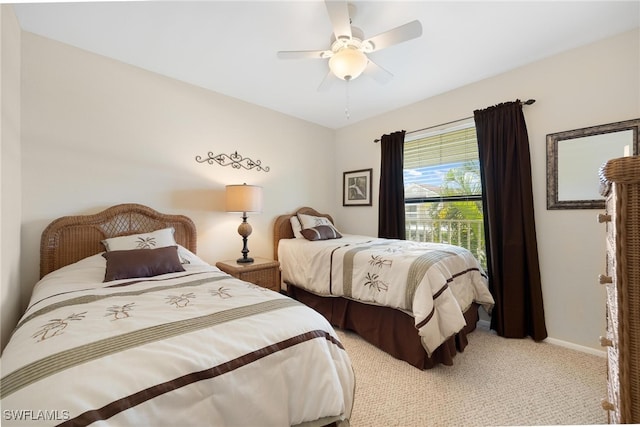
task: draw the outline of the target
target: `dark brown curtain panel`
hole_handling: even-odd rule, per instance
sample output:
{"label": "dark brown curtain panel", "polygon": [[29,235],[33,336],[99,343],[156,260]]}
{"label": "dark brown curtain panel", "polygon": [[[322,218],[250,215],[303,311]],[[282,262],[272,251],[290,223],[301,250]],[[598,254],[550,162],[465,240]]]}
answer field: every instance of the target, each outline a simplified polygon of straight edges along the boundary
{"label": "dark brown curtain panel", "polygon": [[399,239],[405,240],[405,219],[404,196],[403,165],[405,131],[398,131],[381,137],[381,165],[380,180],[379,203],[379,215],[378,236],[382,238]]}
{"label": "dark brown curtain panel", "polygon": [[475,111],[474,116],[476,126],[483,191],[483,201],[488,269],[490,288],[496,302],[491,318],[491,326],[501,337],[516,338],[530,336],[537,341],[544,340],[547,336],[544,314],[534,215],[530,156],[528,136],[520,100]]}

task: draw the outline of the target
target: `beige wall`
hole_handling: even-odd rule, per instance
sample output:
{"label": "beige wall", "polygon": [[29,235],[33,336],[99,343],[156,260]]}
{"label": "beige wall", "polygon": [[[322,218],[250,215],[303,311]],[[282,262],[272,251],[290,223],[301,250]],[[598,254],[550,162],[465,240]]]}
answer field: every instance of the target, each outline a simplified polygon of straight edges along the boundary
{"label": "beige wall", "polygon": [[[532,98],[538,101],[524,109],[530,140],[534,201],[547,329],[551,339],[599,350],[598,338],[604,331],[605,307],[603,290],[595,280],[604,268],[604,227],[595,221],[597,210],[574,210],[546,211],[546,134],[631,119],[640,117],[640,33],[636,30],[595,44],[573,50],[429,99],[378,117],[338,130],[336,138],[336,164],[338,172],[373,167],[375,183],[379,178],[379,146],[372,141],[383,134],[402,129],[411,131],[471,116],[476,109],[482,109],[501,102]],[[375,235],[377,231],[377,187],[373,207],[344,207],[336,205],[334,212],[342,227],[350,232]],[[341,182],[336,182],[335,190],[340,192]]]}
{"label": "beige wall", "polygon": [[[274,216],[306,204],[335,215],[339,228],[349,233],[377,234],[377,189],[374,190],[374,207],[345,208],[341,206],[342,171],[374,167],[374,182],[379,178],[379,146],[372,142],[382,134],[400,129],[413,130],[465,117],[482,108],[507,100],[535,98],[537,103],[525,109],[531,145],[536,216],[547,324],[551,340],[595,349],[604,325],[604,295],[594,279],[602,271],[604,255],[604,229],[594,221],[597,211],[546,211],[545,135],[549,133],[640,117],[639,58],[638,31],[583,47],[335,131],[160,76],[31,34],[5,30],[6,9],[3,5],[3,91],[8,68],[13,71],[13,84],[22,79],[22,91],[6,106],[3,92],[2,173],[2,308],[3,334],[15,324],[18,272],[14,267],[8,276],[4,268],[18,263],[16,247],[20,247],[21,310],[38,275],[40,233],[49,221],[62,215],[92,213],[117,203],[140,202],[163,212],[186,214],[194,219],[199,231],[199,254],[208,262],[238,257],[241,245],[236,229],[241,218],[224,212],[223,192],[225,184],[245,182],[265,186],[265,212],[248,218],[254,229],[248,245],[253,256],[272,256],[271,235]],[[247,171],[195,163],[195,155],[237,152],[271,167],[269,172]],[[13,134],[11,147],[22,148],[5,161],[5,111],[23,124]],[[21,227],[21,239],[13,238],[11,254],[6,251],[5,230],[15,235]],[[5,165],[13,161],[10,192],[5,194]],[[17,51],[5,65],[5,39]],[[17,25],[11,12],[11,28]]]}
{"label": "beige wall", "polygon": [[[295,209],[302,205],[313,205],[329,211],[333,207],[334,151],[335,131],[164,77],[29,33],[22,33],[22,141],[23,169],[22,260],[23,308],[27,301],[28,293],[38,277],[40,233],[50,221],[59,216],[94,213],[113,204],[133,202],[145,204],[161,212],[186,214],[193,219],[199,232],[198,254],[209,263],[241,256],[242,243],[236,229],[241,221],[240,214],[224,213],[224,185],[246,183],[264,186],[264,212],[248,216],[254,232],[249,239],[250,256],[273,256],[271,236],[275,216]],[[237,152],[271,168],[267,172],[196,163],[195,156],[206,156],[210,150],[215,155]]]}
{"label": "beige wall", "polygon": [[0,243],[0,297],[1,349],[5,346],[21,312],[20,297],[20,232],[21,210],[21,186],[20,113],[20,45],[21,31],[13,9],[7,5],[0,5],[0,111],[1,115],[0,134]]}

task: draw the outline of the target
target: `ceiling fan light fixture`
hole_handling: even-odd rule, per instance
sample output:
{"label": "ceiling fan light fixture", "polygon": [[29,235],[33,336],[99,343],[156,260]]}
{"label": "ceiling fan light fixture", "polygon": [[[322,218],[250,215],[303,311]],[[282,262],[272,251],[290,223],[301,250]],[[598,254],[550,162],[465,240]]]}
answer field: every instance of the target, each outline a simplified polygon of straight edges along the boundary
{"label": "ceiling fan light fixture", "polygon": [[359,50],[351,48],[343,48],[334,54],[329,61],[329,67],[333,74],[340,78],[340,79],[348,81],[357,78],[366,68],[368,61],[367,56]]}

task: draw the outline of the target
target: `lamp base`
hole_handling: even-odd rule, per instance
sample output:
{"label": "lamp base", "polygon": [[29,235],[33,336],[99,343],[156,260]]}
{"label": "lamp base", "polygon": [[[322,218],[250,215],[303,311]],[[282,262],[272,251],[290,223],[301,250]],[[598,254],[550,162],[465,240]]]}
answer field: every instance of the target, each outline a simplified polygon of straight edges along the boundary
{"label": "lamp base", "polygon": [[251,233],[252,229],[251,225],[247,223],[247,219],[246,212],[244,212],[242,217],[243,221],[238,228],[238,233],[242,236],[243,246],[241,253],[242,253],[242,257],[236,260],[236,262],[241,264],[245,263],[246,264],[254,262],[253,258],[248,257],[247,255],[249,252],[247,243],[248,237]]}

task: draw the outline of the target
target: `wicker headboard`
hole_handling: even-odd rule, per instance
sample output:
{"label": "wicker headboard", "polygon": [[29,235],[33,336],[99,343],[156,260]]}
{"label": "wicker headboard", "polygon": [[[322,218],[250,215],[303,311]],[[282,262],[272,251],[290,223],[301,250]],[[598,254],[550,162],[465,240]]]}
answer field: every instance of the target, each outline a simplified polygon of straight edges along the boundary
{"label": "wicker headboard", "polygon": [[278,254],[278,245],[280,240],[294,238],[294,236],[290,221],[290,217],[297,215],[298,213],[303,214],[326,217],[333,223],[333,218],[328,214],[323,214],[318,212],[312,208],[308,207],[303,207],[291,214],[280,215],[276,218],[274,226],[274,238],[273,242],[274,246],[274,256],[277,261]]}
{"label": "wicker headboard", "polygon": [[169,215],[160,213],[149,207],[137,204],[120,204],[93,215],[66,216],[56,219],[47,226],[42,234],[40,252],[40,277],[69,264],[104,251],[101,241],[106,238],[149,232],[168,227],[174,227],[176,242],[195,253],[197,246],[197,237],[195,225],[191,219],[182,215]]}

